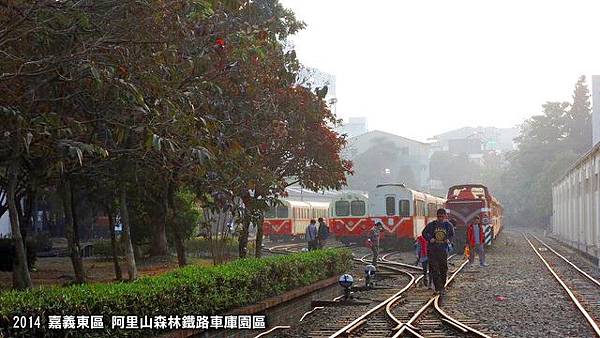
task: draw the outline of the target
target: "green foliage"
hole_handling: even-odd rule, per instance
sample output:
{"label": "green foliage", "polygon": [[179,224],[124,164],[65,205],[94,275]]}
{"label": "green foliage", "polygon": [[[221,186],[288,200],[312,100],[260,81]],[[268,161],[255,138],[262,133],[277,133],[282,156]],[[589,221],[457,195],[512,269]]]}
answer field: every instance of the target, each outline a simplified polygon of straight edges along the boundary
{"label": "green foliage", "polygon": [[504,204],[507,217],[506,221],[510,224],[544,226],[549,224],[552,213],[552,183],[560,177],[575,160],[589,150],[591,146],[591,115],[588,90],[585,81],[583,75],[574,87],[573,103],[563,102],[548,102],[543,105],[543,114],[534,116],[527,120],[521,127],[521,132],[517,140],[519,149],[507,155],[508,165],[504,168],[487,173],[486,178],[489,182],[489,187]]}
{"label": "green foliage", "polygon": [[[111,240],[97,240],[93,242],[93,255],[97,257],[108,258],[112,258],[113,254],[112,246],[111,244]],[[124,252],[122,243],[117,240],[117,256],[123,256]]]}
{"label": "green foliage", "polygon": [[[189,239],[185,242],[186,251],[192,255],[204,257],[209,257],[212,255],[211,250],[211,241],[207,239],[197,237]],[[236,238],[229,237],[222,240],[226,242],[225,243],[224,253],[233,256],[237,255],[239,242]],[[252,253],[255,249],[255,242],[251,241],[248,244],[248,251]]]}
{"label": "green foliage", "polygon": [[[93,315],[104,314],[105,325],[112,315],[140,315],[197,314],[208,315],[220,313],[233,308],[255,303],[260,300],[345,272],[350,268],[351,252],[346,249],[327,249],[305,253],[301,253],[284,256],[274,256],[261,259],[244,259],[214,267],[207,268],[188,266],[157,277],[145,277],[131,283],[93,284],[65,287],[44,287],[21,292],[11,291],[0,294],[0,327],[8,327],[13,315],[38,315],[44,318],[48,315]],[[98,336],[149,336],[152,332],[140,330],[118,331],[107,328],[105,330],[64,332],[38,330],[34,332],[17,331],[21,335],[66,335],[73,334],[77,336],[91,335]]]}
{"label": "green foliage", "polygon": [[174,204],[173,209],[176,211],[173,217],[173,222],[172,226],[182,235],[182,238],[189,238],[198,232],[198,228],[202,215],[202,210],[198,207],[195,194],[188,190],[181,190],[176,193],[174,199]]}

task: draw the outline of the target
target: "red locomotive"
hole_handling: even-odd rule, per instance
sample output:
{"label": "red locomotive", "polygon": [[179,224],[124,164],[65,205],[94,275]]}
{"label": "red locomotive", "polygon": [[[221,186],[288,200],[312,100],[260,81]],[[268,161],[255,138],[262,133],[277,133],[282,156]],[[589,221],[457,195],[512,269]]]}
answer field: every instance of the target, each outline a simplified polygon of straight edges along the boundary
{"label": "red locomotive", "polygon": [[462,250],[466,242],[466,226],[473,221],[476,216],[479,216],[483,225],[486,226],[486,243],[490,243],[498,234],[502,230],[503,208],[499,201],[493,197],[486,186],[479,184],[464,184],[450,187],[447,196],[446,207],[449,218],[455,220],[456,232],[454,241],[458,250]]}

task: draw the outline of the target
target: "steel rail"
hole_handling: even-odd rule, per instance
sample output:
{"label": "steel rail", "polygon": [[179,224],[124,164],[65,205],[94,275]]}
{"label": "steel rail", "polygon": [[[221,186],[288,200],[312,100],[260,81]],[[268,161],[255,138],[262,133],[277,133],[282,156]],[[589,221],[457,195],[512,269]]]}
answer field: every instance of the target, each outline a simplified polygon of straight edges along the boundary
{"label": "steel rail", "polygon": [[[471,327],[457,320],[450,316],[440,307],[439,303],[440,295],[435,295],[410,318],[407,322],[398,326],[393,330],[398,330],[393,337],[400,337],[405,331],[410,333],[416,337],[423,337],[415,330],[418,330],[413,324],[425,311],[433,305],[435,311],[439,313],[442,321],[452,326],[463,333],[471,333],[478,336],[486,338],[491,338],[490,336]],[[460,272],[468,262],[466,259],[452,274],[446,281],[445,286],[448,286]],[[399,322],[400,321],[394,318],[395,322]],[[455,256],[454,254],[449,259]],[[391,316],[391,313],[387,314]]]}
{"label": "steel rail", "polygon": [[265,336],[273,332],[274,331],[281,329],[289,329],[292,327],[290,326],[276,326],[272,328],[253,337],[256,338],[257,338]]}
{"label": "steel rail", "polygon": [[[409,283],[403,288],[393,295],[378,304],[348,324],[331,335],[330,338],[338,337],[343,335],[347,335],[354,330],[362,325],[367,322],[366,318],[379,311],[379,310],[387,305],[387,303],[395,299],[411,287],[412,287],[416,280],[416,278],[410,273],[402,270],[389,267],[384,267],[401,273],[408,275],[411,279]],[[357,260],[360,260],[364,262],[365,257],[369,256],[371,254],[368,254]]]}
{"label": "steel rail", "polygon": [[529,239],[525,233],[522,234],[538,257],[539,257],[547,268],[552,274],[566,292],[588,322],[592,327],[598,337],[600,337],[600,329],[593,319],[577,299],[573,293],[570,289],[552,268],[549,264],[538,251]]}
{"label": "steel rail", "polygon": [[532,236],[543,245],[575,269],[587,278],[593,283],[597,285],[596,286],[600,287],[600,281],[599,281],[581,269],[562,255],[556,251],[551,247],[536,236],[533,234],[529,234]]}

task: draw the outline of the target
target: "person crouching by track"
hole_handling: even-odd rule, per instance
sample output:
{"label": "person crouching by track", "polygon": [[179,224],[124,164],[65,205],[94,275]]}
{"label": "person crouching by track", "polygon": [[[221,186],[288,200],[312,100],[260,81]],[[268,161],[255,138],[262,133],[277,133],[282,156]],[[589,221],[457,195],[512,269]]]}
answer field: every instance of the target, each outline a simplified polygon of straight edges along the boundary
{"label": "person crouching by track", "polygon": [[417,265],[420,264],[423,269],[423,278],[422,280],[425,287],[429,286],[431,281],[428,277],[428,254],[427,241],[421,234],[417,238],[415,243],[417,260]]}
{"label": "person crouching by track", "polygon": [[318,220],[319,225],[318,230],[318,246],[321,250],[326,244],[326,242],[329,236],[329,228],[322,217],[318,218]]}
{"label": "person crouching by track", "polygon": [[483,227],[480,221],[479,216],[476,216],[473,223],[468,225],[467,230],[467,238],[469,245],[469,265],[472,265],[476,251],[479,258],[480,266],[485,267],[489,265],[485,261],[485,254],[484,250],[485,242],[485,236]]}
{"label": "person crouching by track", "polygon": [[308,244],[308,250],[311,251],[317,249],[317,241],[318,231],[316,226],[316,222],[313,218],[310,222],[310,223],[306,229],[306,231],[305,238]]}
{"label": "person crouching by track", "polygon": [[380,234],[383,229],[383,225],[381,222],[377,222],[374,227],[370,230],[368,239],[369,245],[372,251],[372,257],[373,255],[372,264],[375,266],[377,266],[378,253],[379,249],[380,239]]}
{"label": "person crouching by track", "polygon": [[447,277],[448,263],[447,265],[448,251],[448,245],[454,235],[454,230],[452,225],[448,222],[444,220],[446,213],[445,209],[439,208],[436,213],[438,219],[431,222],[426,226],[422,232],[422,236],[428,241],[428,245],[429,253],[428,257],[430,276],[433,281],[435,288],[435,292],[443,297]]}

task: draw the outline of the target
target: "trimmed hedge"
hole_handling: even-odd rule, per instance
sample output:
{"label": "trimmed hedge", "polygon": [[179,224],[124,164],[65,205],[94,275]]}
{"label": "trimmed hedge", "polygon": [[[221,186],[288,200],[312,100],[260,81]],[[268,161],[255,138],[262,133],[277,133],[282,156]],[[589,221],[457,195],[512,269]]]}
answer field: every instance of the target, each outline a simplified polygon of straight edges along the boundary
{"label": "trimmed hedge", "polygon": [[[31,336],[147,336],[154,333],[148,330],[110,330],[110,320],[112,315],[136,315],[140,316],[171,315],[210,315],[222,313],[233,308],[256,303],[258,301],[345,272],[350,268],[351,252],[346,249],[327,249],[282,256],[272,256],[260,259],[253,258],[238,260],[214,267],[189,266],[158,276],[141,278],[133,283],[91,284],[63,287],[43,287],[25,291],[10,291],[0,294],[0,327],[5,328],[12,326],[12,316],[42,316],[42,329],[28,331],[18,330],[6,332],[8,336],[18,335]],[[104,315],[105,329],[81,331],[47,330],[47,315],[99,315]]]}

